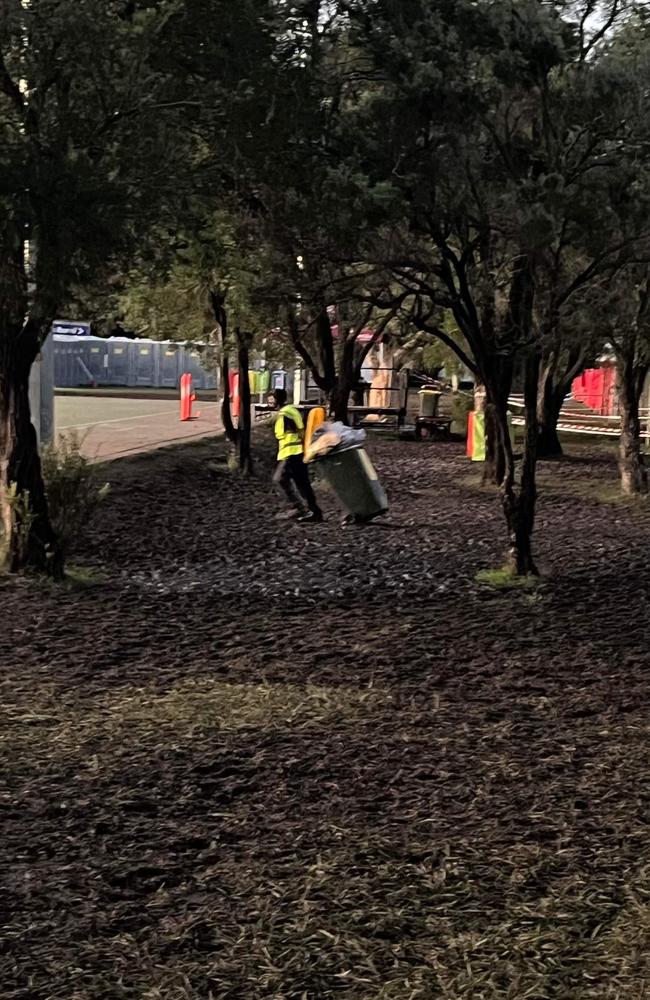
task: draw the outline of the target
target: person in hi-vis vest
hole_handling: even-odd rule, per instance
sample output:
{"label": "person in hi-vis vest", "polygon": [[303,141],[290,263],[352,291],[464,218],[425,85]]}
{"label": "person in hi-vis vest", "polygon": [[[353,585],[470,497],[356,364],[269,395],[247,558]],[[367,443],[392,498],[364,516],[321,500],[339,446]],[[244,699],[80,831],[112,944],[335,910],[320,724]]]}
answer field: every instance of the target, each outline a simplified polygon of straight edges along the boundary
{"label": "person in hi-vis vest", "polygon": [[278,442],[278,463],[273,482],[282,490],[294,510],[293,516],[301,523],[321,523],[323,517],[312,488],[307,467],[303,460],[305,425],[299,410],[294,406],[287,404],[287,392],[283,389],[275,389],[268,397],[269,406],[279,412],[275,421],[275,436]]}

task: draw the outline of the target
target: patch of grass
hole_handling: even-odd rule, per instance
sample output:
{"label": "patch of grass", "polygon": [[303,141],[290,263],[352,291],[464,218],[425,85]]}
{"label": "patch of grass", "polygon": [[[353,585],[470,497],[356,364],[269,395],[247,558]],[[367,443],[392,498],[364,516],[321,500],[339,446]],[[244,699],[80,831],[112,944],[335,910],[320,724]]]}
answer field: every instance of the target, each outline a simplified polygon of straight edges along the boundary
{"label": "patch of grass", "polygon": [[560,431],[558,435],[566,455],[570,456],[573,454],[583,454],[586,452],[593,452],[595,444],[598,449],[605,453],[617,454],[619,446],[618,438],[607,435],[582,434],[578,433]]}
{"label": "patch of grass", "polygon": [[[54,580],[48,576],[44,576],[38,573],[29,573],[23,578],[28,587],[32,587],[38,590],[47,592],[65,590],[93,590],[98,587],[103,587],[110,579],[109,575],[95,566],[81,566],[76,563],[65,563],[65,575],[62,580]],[[9,584],[15,586],[21,576],[15,575],[9,575],[6,579]]]}
{"label": "patch of grass", "polygon": [[108,582],[109,578],[108,574],[101,570],[96,568],[79,566],[74,564],[68,566],[63,584],[73,589],[91,589],[102,586]]}
{"label": "patch of grass", "polygon": [[50,519],[62,551],[66,554],[86,530],[110,492],[110,483],[102,483],[98,468],[82,453],[83,439],[74,430],[66,434],[60,435],[56,443],[49,445],[43,450],[42,463]]}
{"label": "patch of grass", "polygon": [[205,468],[209,471],[214,473],[221,474],[229,471],[228,462],[225,457],[218,459],[220,460],[214,459],[205,463]]}
{"label": "patch of grass", "polygon": [[549,479],[543,485],[546,491],[557,496],[564,496],[582,499],[609,506],[632,506],[646,502],[648,498],[641,496],[637,497],[623,495],[619,481],[587,480],[570,480],[557,478]]}
{"label": "patch of grass", "polygon": [[484,483],[482,478],[483,474],[483,466],[481,462],[478,468],[474,467],[465,475],[460,476],[457,481],[458,485],[470,490],[482,493],[488,493],[498,496],[498,487],[491,483]]}
{"label": "patch of grass", "polygon": [[50,590],[62,588],[66,590],[88,590],[98,588],[106,584],[110,580],[109,575],[100,569],[72,564],[66,564],[64,580],[55,581],[47,577],[37,576],[32,578],[36,586]]}
{"label": "patch of grass", "polygon": [[38,746],[38,754],[49,767],[54,759],[65,759],[70,766],[112,771],[124,758],[155,753],[160,745],[188,745],[210,733],[218,732],[299,730],[359,722],[380,709],[391,698],[385,691],[311,685],[234,684],[203,676],[180,682],[170,690],[157,690],[153,687],[133,687],[111,691],[83,702],[61,703],[51,689],[44,687],[40,699],[30,703],[27,711],[17,705],[6,704],[1,707],[0,767],[4,774],[28,761],[28,755]]}
{"label": "patch of grass", "polygon": [[508,566],[495,569],[483,570],[477,573],[475,579],[479,584],[500,590],[536,590],[543,584],[541,578],[536,576],[516,576]]}

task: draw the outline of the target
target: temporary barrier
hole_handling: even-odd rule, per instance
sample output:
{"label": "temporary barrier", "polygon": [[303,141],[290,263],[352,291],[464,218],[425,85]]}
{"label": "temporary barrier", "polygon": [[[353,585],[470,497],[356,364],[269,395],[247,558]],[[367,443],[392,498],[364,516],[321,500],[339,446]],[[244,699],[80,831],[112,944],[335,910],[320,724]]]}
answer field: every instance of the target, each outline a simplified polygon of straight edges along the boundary
{"label": "temporary barrier", "polygon": [[475,462],[484,462],[486,457],[485,424],[485,412],[475,412],[472,424],[473,433],[472,442],[472,450],[471,459]]}
{"label": "temporary barrier", "polygon": [[[484,462],[486,458],[486,443],[485,412],[470,411],[468,415],[468,427],[467,448],[466,453],[468,458],[475,462]],[[507,418],[507,424],[511,443],[514,447],[514,429],[512,415],[508,411]]]}
{"label": "temporary barrier", "polygon": [[134,385],[134,380],[131,373],[131,367],[130,363],[132,350],[129,341],[115,339],[108,342],[108,359],[107,384],[117,386],[130,386]]}
{"label": "temporary barrier", "polygon": [[473,454],[474,428],[474,411],[470,411],[468,414],[467,435],[466,456],[471,459]]}
{"label": "temporary barrier", "polygon": [[96,341],[93,337],[93,340],[88,342],[86,349],[85,362],[92,377],[92,381],[94,385],[99,385],[103,383],[106,377],[108,356],[106,343]]}
{"label": "temporary barrier", "polygon": [[158,345],[160,349],[159,360],[159,378],[158,383],[161,387],[176,388],[179,384],[179,380],[182,369],[182,363],[184,359],[184,351],[181,345],[170,343],[162,343]]}
{"label": "temporary barrier", "polygon": [[605,364],[599,368],[586,370],[572,383],[572,397],[599,415],[615,415],[617,408],[617,375],[615,366],[611,364]]}
{"label": "temporary barrier", "polygon": [[136,345],[135,356],[135,386],[150,386],[156,384],[157,381],[156,376],[155,363],[158,345],[149,342]]}
{"label": "temporary barrier", "polygon": [[209,348],[201,345],[145,340],[132,341],[126,338],[103,338],[55,334],[53,340],[55,383],[58,388],[71,388],[95,385],[102,386],[156,388],[178,388],[181,373],[192,374],[195,389],[212,389],[216,387],[214,368],[209,355]]}
{"label": "temporary barrier", "polygon": [[183,361],[184,370],[192,374],[195,387],[199,389],[210,389],[215,387],[216,380],[210,369],[214,370],[215,366],[214,359],[210,360],[211,350],[204,345],[185,345],[183,352],[184,356]]}

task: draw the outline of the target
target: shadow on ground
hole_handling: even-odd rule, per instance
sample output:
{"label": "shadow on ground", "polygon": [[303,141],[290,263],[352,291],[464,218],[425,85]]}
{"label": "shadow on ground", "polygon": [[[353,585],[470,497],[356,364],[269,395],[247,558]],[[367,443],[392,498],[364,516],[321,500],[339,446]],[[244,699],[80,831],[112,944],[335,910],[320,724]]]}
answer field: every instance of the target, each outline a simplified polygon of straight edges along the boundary
{"label": "shadow on ground", "polygon": [[114,488],[104,516],[74,557],[105,570],[109,582],[89,591],[50,590],[22,582],[0,589],[2,686],[2,996],[16,1000],[246,1000],[345,996],[357,1000],[432,998],[594,1000],[643,997],[650,978],[650,796],[648,608],[650,518],[643,509],[601,503],[599,488],[614,475],[610,464],[586,459],[544,468],[536,544],[549,582],[539,593],[495,593],[474,583],[476,571],[499,563],[504,535],[495,497],[476,488],[458,445],[378,443],[372,453],[391,498],[390,528],[341,530],[334,500],[324,493],[327,525],[307,531],[277,522],[265,464],[253,483],[232,478],[215,443],[108,466]]}

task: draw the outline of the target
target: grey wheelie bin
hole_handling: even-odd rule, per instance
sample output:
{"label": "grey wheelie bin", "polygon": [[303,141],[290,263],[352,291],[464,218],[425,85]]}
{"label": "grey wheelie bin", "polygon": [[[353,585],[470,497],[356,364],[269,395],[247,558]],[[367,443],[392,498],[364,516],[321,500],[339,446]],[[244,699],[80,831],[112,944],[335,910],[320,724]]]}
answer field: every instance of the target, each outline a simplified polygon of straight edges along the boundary
{"label": "grey wheelie bin", "polygon": [[334,491],[347,513],[347,521],[357,523],[367,523],[388,511],[388,502],[386,494],[380,483],[376,472],[365,450],[359,445],[334,451],[321,457],[317,463],[319,470]]}

